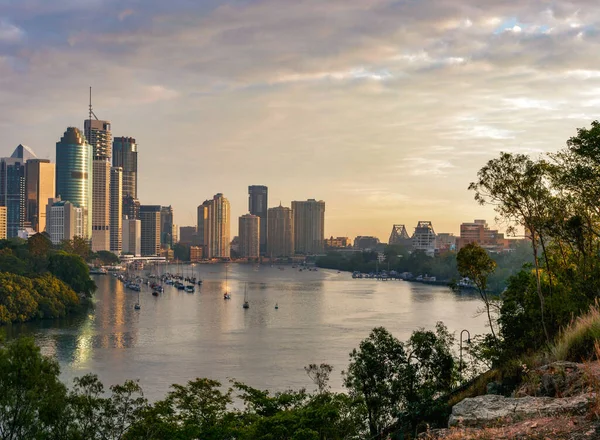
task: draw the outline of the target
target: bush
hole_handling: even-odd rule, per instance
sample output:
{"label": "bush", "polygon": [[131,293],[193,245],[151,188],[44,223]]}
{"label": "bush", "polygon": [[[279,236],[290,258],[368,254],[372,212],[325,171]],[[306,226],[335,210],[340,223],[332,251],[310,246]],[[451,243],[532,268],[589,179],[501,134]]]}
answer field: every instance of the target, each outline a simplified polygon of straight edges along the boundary
{"label": "bush", "polygon": [[560,333],[556,343],[551,349],[551,354],[554,359],[558,360],[579,362],[595,357],[595,345],[600,339],[600,305],[597,300],[595,305],[591,306],[588,312],[580,316],[574,320]]}

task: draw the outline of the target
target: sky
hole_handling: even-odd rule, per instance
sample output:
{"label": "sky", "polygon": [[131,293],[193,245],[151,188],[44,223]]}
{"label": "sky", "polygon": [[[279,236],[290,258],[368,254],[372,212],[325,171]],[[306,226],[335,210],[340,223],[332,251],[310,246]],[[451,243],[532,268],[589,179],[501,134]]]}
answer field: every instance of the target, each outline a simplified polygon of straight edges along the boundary
{"label": "sky", "polygon": [[55,144],[68,126],[82,127],[87,114],[88,86],[93,86],[93,107],[99,118],[111,121],[114,136],[134,136],[139,144],[139,197],[142,204],[172,205],[179,226],[196,224],[196,206],[220,191],[232,202],[232,236],[237,232],[237,217],[248,212],[247,185],[268,185],[270,207],[310,198],[326,201],[325,235],[343,236],[374,235],[386,242],[394,224],[405,224],[410,233],[419,220],[431,220],[436,232],[458,232],[460,223],[483,217],[494,226],[494,210],[477,205],[467,188],[485,162],[505,150],[535,156],[562,148],[568,138],[600,115],[600,11],[595,0],[552,1],[494,0],[221,0],[0,0],[0,156],[8,156],[19,142],[30,146],[39,157],[55,159]]}

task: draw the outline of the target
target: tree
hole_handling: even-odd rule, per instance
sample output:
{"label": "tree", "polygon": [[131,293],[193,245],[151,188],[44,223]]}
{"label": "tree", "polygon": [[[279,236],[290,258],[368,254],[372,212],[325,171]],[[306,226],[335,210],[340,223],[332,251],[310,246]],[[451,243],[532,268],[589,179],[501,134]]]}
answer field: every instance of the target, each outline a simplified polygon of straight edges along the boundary
{"label": "tree", "polygon": [[374,438],[381,435],[385,429],[392,424],[405,405],[407,392],[411,387],[413,381],[414,371],[408,361],[404,345],[383,327],[373,328],[368,338],[361,342],[358,350],[354,349],[350,354],[350,363],[344,378],[344,385],[349,390],[352,397],[359,398],[364,401],[367,413],[370,436]]}
{"label": "tree", "polygon": [[457,258],[457,262],[458,270],[461,276],[469,278],[475,285],[484,304],[491,332],[494,339],[496,339],[496,334],[494,328],[490,310],[492,300],[488,294],[488,277],[495,271],[496,263],[489,255],[487,251],[481,247],[476,243],[469,243],[458,251]]}
{"label": "tree", "polygon": [[469,189],[475,191],[475,200],[481,204],[491,204],[502,218],[509,223],[508,232],[514,232],[515,225],[519,225],[525,228],[526,234],[531,241],[536,273],[537,292],[541,311],[541,324],[548,343],[550,340],[545,321],[545,300],[541,289],[540,268],[538,254],[538,246],[545,247],[545,227],[549,213],[549,206],[551,206],[551,192],[547,185],[548,171],[545,163],[532,161],[527,155],[502,152],[499,158],[490,160],[485,166],[478,171],[478,180],[469,184]]}
{"label": "tree", "polygon": [[328,381],[329,383],[329,377],[334,368],[330,364],[323,363],[318,366],[315,364],[310,364],[309,366],[305,366],[304,369],[307,374],[316,385],[319,393],[325,393],[329,388]]}
{"label": "tree", "polygon": [[61,242],[60,249],[67,253],[77,255],[85,261],[89,258],[91,251],[90,244],[87,240],[80,236],[76,236],[71,240],[64,240]]}
{"label": "tree", "polygon": [[96,288],[94,281],[90,279],[89,268],[80,256],[60,251],[50,256],[49,261],[49,271],[58,278],[66,283],[76,292],[84,295],[89,298]]}

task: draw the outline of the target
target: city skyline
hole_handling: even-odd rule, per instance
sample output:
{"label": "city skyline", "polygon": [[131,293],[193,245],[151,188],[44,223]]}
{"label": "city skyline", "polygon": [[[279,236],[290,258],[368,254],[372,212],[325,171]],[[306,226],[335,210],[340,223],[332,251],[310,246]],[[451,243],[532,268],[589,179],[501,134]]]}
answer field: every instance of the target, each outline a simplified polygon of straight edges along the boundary
{"label": "city skyline", "polygon": [[[594,92],[600,85],[600,63],[587,55],[594,50],[600,13],[591,1],[547,2],[488,1],[483,9],[465,1],[394,2],[385,0],[290,4],[280,9],[281,2],[174,2],[167,8],[160,2],[69,2],[61,0],[33,8],[30,0],[8,4],[0,22],[0,54],[3,85],[0,98],[10,110],[2,120],[4,156],[18,143],[30,145],[40,158],[55,160],[53,148],[57,133],[85,118],[89,86],[94,86],[94,110],[111,121],[113,133],[135,137],[140,146],[139,201],[173,206],[176,225],[195,225],[195,207],[207,196],[220,192],[229,195],[234,220],[247,212],[246,186],[258,183],[269,187],[270,207],[312,197],[328,202],[325,236],[375,235],[385,240],[392,224],[416,225],[420,219],[432,220],[437,231],[458,233],[458,226],[465,218],[494,218],[491,207],[479,207],[466,187],[481,166],[501,150],[534,154],[558,150],[581,127],[600,117]],[[202,196],[192,203],[180,188],[202,188]]]}

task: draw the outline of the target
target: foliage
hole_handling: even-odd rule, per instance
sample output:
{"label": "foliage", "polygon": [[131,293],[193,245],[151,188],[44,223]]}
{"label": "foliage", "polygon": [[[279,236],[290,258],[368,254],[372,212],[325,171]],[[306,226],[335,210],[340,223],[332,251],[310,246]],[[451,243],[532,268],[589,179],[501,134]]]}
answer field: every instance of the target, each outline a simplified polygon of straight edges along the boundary
{"label": "foliage", "polygon": [[96,288],[94,281],[90,279],[88,267],[82,259],[77,255],[60,251],[51,255],[49,259],[49,271],[55,276],[70,285],[72,289],[79,293],[83,294],[89,298]]}
{"label": "foliage", "polygon": [[579,362],[589,360],[592,356],[597,354],[595,347],[600,339],[600,304],[596,301],[595,305],[591,306],[588,312],[578,317],[562,330],[557,339],[556,343],[552,346],[550,351],[554,359]]}
{"label": "foliage", "polygon": [[176,260],[183,261],[190,261],[190,246],[180,243],[176,243],[173,247],[174,257]]}
{"label": "foliage", "polygon": [[95,253],[90,253],[87,260],[93,262],[99,265],[117,265],[120,261],[117,255],[109,251],[102,250]]}
{"label": "foliage", "polygon": [[61,242],[60,249],[67,253],[77,255],[85,261],[87,261],[91,253],[91,249],[89,241],[88,241],[82,237],[77,236],[70,240],[64,240]]}

